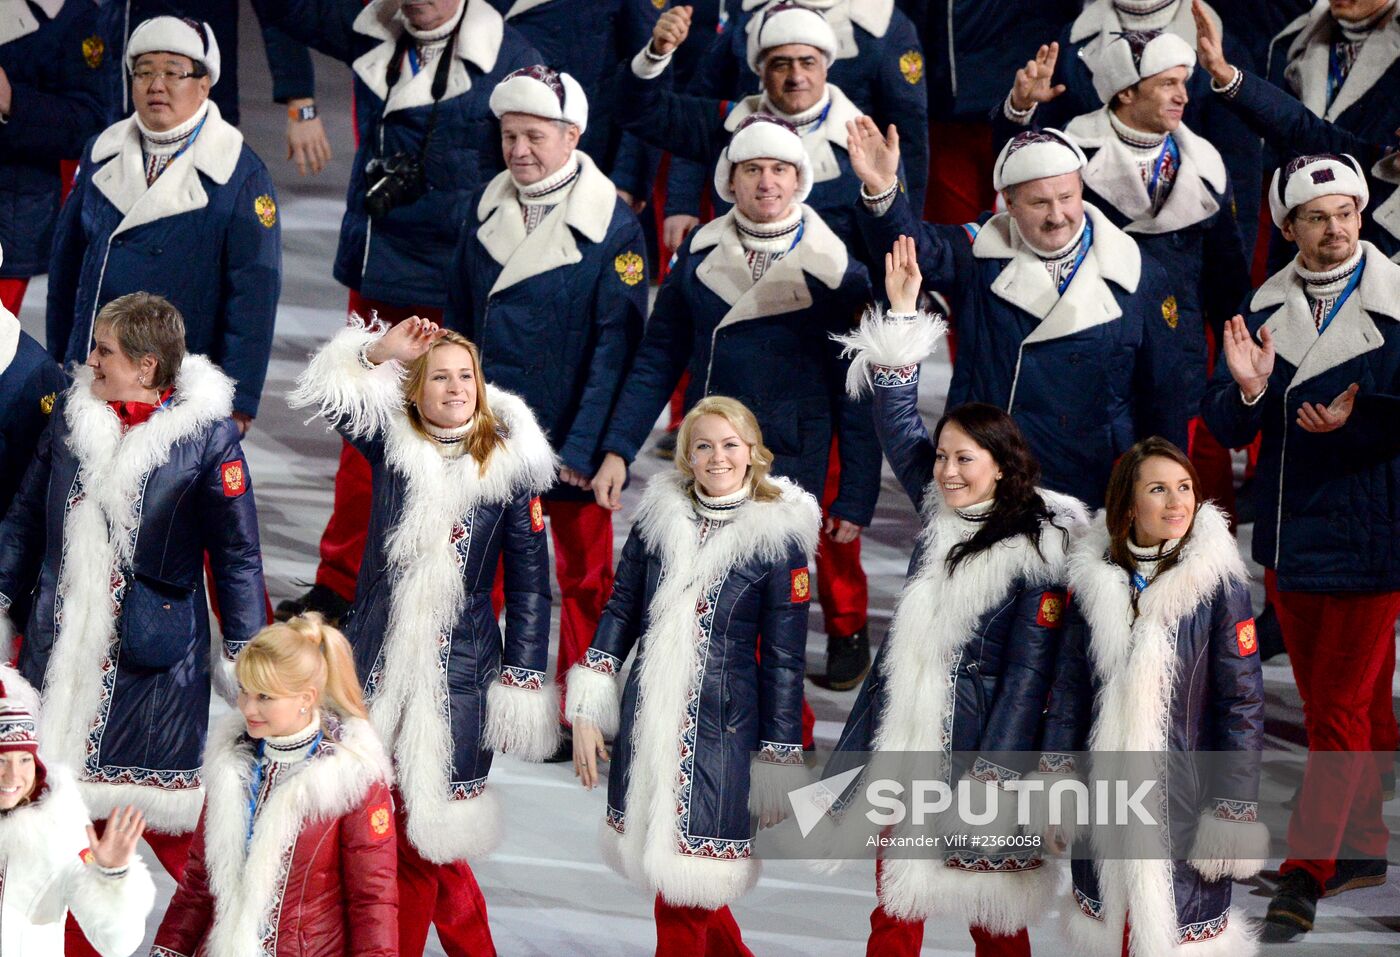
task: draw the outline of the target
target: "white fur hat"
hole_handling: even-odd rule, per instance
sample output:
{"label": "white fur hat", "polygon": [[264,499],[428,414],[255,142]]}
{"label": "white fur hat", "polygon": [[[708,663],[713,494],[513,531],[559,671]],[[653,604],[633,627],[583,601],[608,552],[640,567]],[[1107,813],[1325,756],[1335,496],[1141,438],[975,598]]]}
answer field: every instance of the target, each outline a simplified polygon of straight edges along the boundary
{"label": "white fur hat", "polygon": [[810,161],[800,137],[792,126],[780,118],[764,113],[754,113],[742,122],[719,159],[715,170],[714,183],[716,192],[725,202],[734,203],[735,197],[729,182],[733,165],[754,159],[764,158],[781,160],[792,164],[798,168],[798,187],[792,201],[801,202],[807,198],[812,186]]}
{"label": "white fur hat", "polygon": [[214,33],[209,25],[192,19],[169,16],[158,16],[140,23],[132,32],[127,42],[126,59],[128,73],[132,72],[139,57],[148,53],[165,52],[186,56],[202,65],[210,76],[211,86],[217,82],[220,76],[221,56]]}
{"label": "white fur hat", "polygon": [[571,76],[542,65],[534,65],[511,73],[497,84],[490,95],[489,106],[498,119],[506,113],[520,113],[568,122],[577,126],[580,134],[585,132],[588,119],[588,104],[586,95],[580,84]]}
{"label": "white fur hat", "polygon": [[1280,229],[1292,210],[1314,199],[1329,195],[1347,195],[1356,197],[1359,210],[1364,210],[1369,202],[1369,189],[1363,172],[1357,161],[1350,154],[1317,154],[1297,157],[1275,171],[1269,192],[1269,205],[1274,224]]}
{"label": "white fur hat", "polygon": [[1081,170],[1087,161],[1082,150],[1061,131],[1051,128],[1018,133],[1003,147],[994,165],[994,187],[999,193],[1008,187],[1038,179],[1047,178]]}
{"label": "white fur hat", "polygon": [[756,14],[748,30],[747,43],[747,62],[755,74],[761,73],[761,64],[764,51],[787,44],[802,44],[814,47],[823,53],[828,67],[835,61],[838,45],[834,32],[821,12],[791,0],[780,0]]}
{"label": "white fur hat", "polygon": [[1103,103],[1108,104],[1116,94],[1133,86],[1144,79],[1173,68],[1183,66],[1188,67],[1188,77],[1197,62],[1196,52],[1185,40],[1173,33],[1151,30],[1120,33],[1103,47],[1093,67],[1093,81],[1095,89]]}

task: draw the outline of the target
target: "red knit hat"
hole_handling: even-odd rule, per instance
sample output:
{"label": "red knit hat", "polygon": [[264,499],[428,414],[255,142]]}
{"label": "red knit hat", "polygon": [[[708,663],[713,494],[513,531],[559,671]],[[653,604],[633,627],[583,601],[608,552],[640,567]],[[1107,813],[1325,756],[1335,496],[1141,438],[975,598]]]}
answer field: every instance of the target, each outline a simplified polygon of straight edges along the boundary
{"label": "red knit hat", "polygon": [[37,799],[44,789],[46,770],[38,755],[37,718],[17,699],[6,696],[4,684],[0,682],[0,753],[20,751],[32,754],[35,758],[35,783],[30,795],[30,800]]}

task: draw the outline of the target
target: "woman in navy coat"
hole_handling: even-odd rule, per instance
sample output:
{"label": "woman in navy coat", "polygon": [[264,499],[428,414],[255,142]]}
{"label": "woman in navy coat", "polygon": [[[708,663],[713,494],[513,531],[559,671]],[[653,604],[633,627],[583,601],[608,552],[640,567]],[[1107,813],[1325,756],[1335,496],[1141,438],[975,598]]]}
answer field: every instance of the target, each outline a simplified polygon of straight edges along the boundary
{"label": "woman in navy coat", "polygon": [[[1263,745],[1263,685],[1244,565],[1223,514],[1212,504],[1198,502],[1195,468],[1178,448],[1155,436],[1137,444],[1118,461],[1110,480],[1106,507],[1071,548],[1068,580],[1073,599],[1047,716],[1041,763],[1048,779],[1085,772],[1075,752],[1092,751],[1091,781],[1118,777],[1106,764],[1125,751],[1146,754],[1225,752],[1218,761],[1143,770],[1145,776],[1162,780],[1141,803],[1146,809],[1166,808],[1154,827],[1130,829],[1125,846],[1103,853],[1105,834],[1092,835],[1097,861],[1068,818],[1048,835],[1054,845],[1073,844],[1072,878],[1074,903],[1066,926],[1074,953],[1115,957],[1125,951],[1125,919],[1134,956],[1174,955],[1184,943],[1199,957],[1248,957],[1257,949],[1243,913],[1231,907],[1232,881],[1253,877],[1269,854],[1268,832],[1258,818],[1258,753]],[[1131,793],[1140,775],[1123,763]]]}
{"label": "woman in navy coat", "polygon": [[127,803],[139,807],[150,823],[147,839],[166,868],[178,878],[203,800],[202,763],[209,711],[211,661],[204,567],[207,552],[221,619],[225,665],[266,621],[265,592],[251,479],[232,415],[234,383],[203,356],[185,354],[182,316],[166,299],[135,292],[110,302],[97,316],[94,351],[57,404],[23,484],[0,528],[0,610],[23,598],[30,606],[19,670],[44,695],[43,730],[48,755],[76,770],[84,798],[95,816]]}
{"label": "woman in navy coat", "polygon": [[[548,553],[539,494],[554,482],[555,460],[549,442],[523,401],[482,381],[477,348],[463,337],[415,316],[387,331],[355,322],[316,353],[290,400],[294,406],[314,405],[368,459],[373,471],[373,498],[368,543],[345,633],[353,645],[371,720],[394,758],[401,816],[399,853],[400,941],[403,953],[420,953],[431,921],[453,952],[493,953],[483,900],[466,860],[488,853],[499,839],[499,808],[486,783],[494,751],[508,751],[537,762],[558,747],[558,698],[546,676],[550,619]],[[491,589],[504,559],[506,618],[504,640],[491,603]],[[452,901],[452,911],[436,906],[437,900]]]}
{"label": "woman in navy coat", "polygon": [[[736,399],[712,395],[697,403],[680,425],[676,472],[650,480],[617,569],[614,591],[588,654],[569,674],[566,712],[574,725],[575,770],[588,789],[597,781],[596,759],[608,759],[602,736],[615,738],[608,784],[604,853],[613,867],[655,892],[659,953],[700,955],[717,952],[722,938],[734,953],[747,953],[728,908],[759,876],[751,856],[752,812],[764,825],[780,820],[787,790],[803,783],[801,708],[810,588],[809,569],[821,521],[817,501],[788,480],[767,477],[772,460],[753,414]],[[635,646],[639,657],[620,688],[622,665]]]}
{"label": "woman in navy coat", "polygon": [[[1070,530],[1088,521],[1079,501],[1034,487],[1040,470],[1012,417],[993,406],[973,402],[945,413],[930,438],[918,413],[918,363],[937,344],[945,324],[914,310],[921,283],[914,240],[904,236],[885,259],[890,315],[868,314],[858,331],[844,340],[853,354],[852,386],[873,385],[876,429],[891,467],[922,516],[923,527],[888,636],[847,721],[837,752],[946,752],[943,774],[950,782],[963,775],[988,783],[1002,802],[1014,803],[997,785],[1020,778],[1032,768],[1006,766],[1007,753],[1035,750],[1065,610],[1065,564]],[[1038,854],[990,856],[964,851],[933,858],[894,857],[879,861],[879,905],[873,915],[869,952],[892,955],[919,952],[925,919],[952,914],[968,920],[979,954],[1030,954],[1026,926],[1049,906],[1057,880]],[[981,752],[974,761],[959,761],[967,752]]]}

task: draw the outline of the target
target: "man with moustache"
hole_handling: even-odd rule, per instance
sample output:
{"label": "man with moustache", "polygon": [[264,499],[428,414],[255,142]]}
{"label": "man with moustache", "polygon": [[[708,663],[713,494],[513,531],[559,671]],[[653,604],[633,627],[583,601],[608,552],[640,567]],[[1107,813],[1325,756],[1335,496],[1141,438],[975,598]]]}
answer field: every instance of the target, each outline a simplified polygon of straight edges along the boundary
{"label": "man with moustache", "polygon": [[[1227,326],[1223,353],[1202,407],[1206,423],[1226,446],[1244,446],[1261,434],[1253,555],[1263,566],[1303,704],[1310,758],[1289,826],[1289,854],[1264,924],[1264,941],[1282,942],[1312,930],[1318,898],[1385,882],[1388,831],[1381,814],[1381,772],[1373,761],[1378,699],[1390,709],[1397,615],[1400,611],[1400,509],[1392,490],[1400,480],[1400,443],[1395,423],[1400,404],[1400,268],[1358,235],[1369,192],[1359,164],[1348,155],[1324,154],[1296,158],[1275,173],[1268,197],[1274,222],[1298,255],[1255,292],[1247,317],[1236,316]],[[1333,751],[1323,765],[1316,753]]]}
{"label": "man with moustache", "polygon": [[[994,187],[1005,196],[1008,210],[958,227],[920,222],[898,185],[899,136],[893,127],[883,136],[869,117],[862,117],[850,125],[849,156],[862,181],[859,220],[869,248],[891,248],[900,235],[915,236],[924,282],[947,298],[960,351],[948,397],[948,408],[977,400],[998,406],[1014,417],[1041,464],[1044,486],[1100,508],[1114,459],[1139,439],[1158,434],[1184,448],[1190,415],[1182,375],[1183,332],[1162,319],[1174,291],[1165,273],[1107,214],[1083,199],[1084,152],[1069,137],[1054,128],[1019,133],[1000,151],[994,172]],[[903,384],[917,377],[925,352],[918,344],[937,340],[910,327],[892,338],[888,354],[873,356],[887,382]]]}

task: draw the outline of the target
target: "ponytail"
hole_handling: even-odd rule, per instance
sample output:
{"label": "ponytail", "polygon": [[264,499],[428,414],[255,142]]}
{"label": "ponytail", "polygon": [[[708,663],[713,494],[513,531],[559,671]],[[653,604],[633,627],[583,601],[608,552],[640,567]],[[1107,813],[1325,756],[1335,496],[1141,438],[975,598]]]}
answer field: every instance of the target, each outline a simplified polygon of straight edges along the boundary
{"label": "ponytail", "polygon": [[275,623],[258,632],[238,656],[235,665],[236,678],[243,690],[278,697],[287,697],[309,689],[317,690],[323,704],[342,717],[366,718],[367,714],[348,641],[340,631],[324,622],[319,614],[309,613],[283,622]]}

